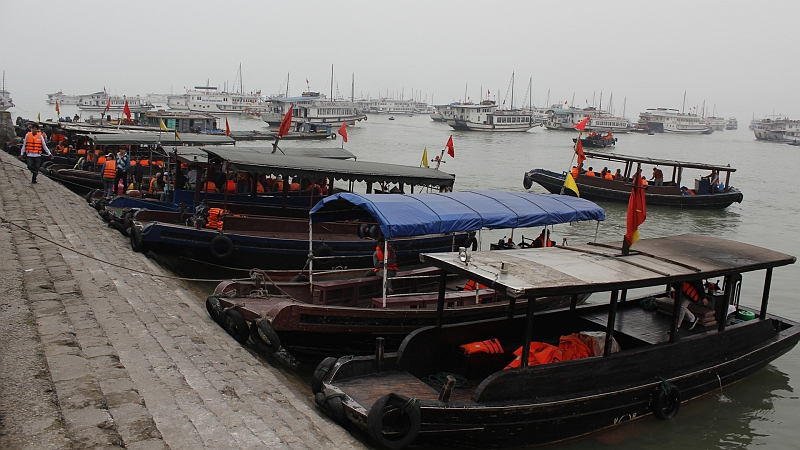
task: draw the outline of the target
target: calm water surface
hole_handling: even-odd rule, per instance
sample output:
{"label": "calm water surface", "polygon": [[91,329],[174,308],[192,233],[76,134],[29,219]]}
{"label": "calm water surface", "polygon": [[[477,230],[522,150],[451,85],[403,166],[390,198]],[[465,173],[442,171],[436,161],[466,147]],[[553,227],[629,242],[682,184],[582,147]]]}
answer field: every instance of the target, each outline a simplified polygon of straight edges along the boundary
{"label": "calm water surface", "polygon": [[[746,126],[736,131],[715,132],[711,135],[689,136],[632,134],[620,135],[615,153],[729,165],[737,169],[730,182],[744,192],[744,201],[722,210],[696,211],[649,207],[647,219],[639,229],[643,238],[666,236],[690,232],[737,240],[800,256],[800,236],[796,219],[800,194],[798,148],[784,144],[757,142]],[[795,349],[749,378],[699,400],[683,404],[676,418],[667,422],[649,418],[623,425],[578,441],[550,448],[575,450],[592,449],[665,449],[798,448],[797,419],[800,415],[800,402],[794,389],[800,384],[800,349]],[[432,122],[428,116],[397,116],[393,122],[385,116],[370,116],[369,120],[349,129],[349,142],[343,145],[361,160],[419,166],[424,147],[431,158],[439,154],[452,133],[455,146],[455,158],[446,157],[441,169],[456,175],[455,190],[488,189],[523,191],[523,173],[534,168],[543,168],[560,172],[571,167],[573,133],[535,129],[527,133],[504,134],[455,132],[445,125]],[[620,242],[625,231],[626,204],[602,203],[608,219],[598,227],[592,223],[555,226],[553,240],[579,243],[594,240]],[[800,265],[775,269],[769,306],[772,313],[800,321],[800,306],[794,295],[800,287]],[[741,302],[751,306],[759,306],[764,273],[753,276],[745,276]],[[255,120],[230,118],[231,128],[237,130],[266,130],[265,124]],[[286,147],[317,146],[342,146],[342,140],[317,142],[283,141]],[[507,235],[509,231],[482,232],[482,247]],[[514,237],[518,243],[520,235],[535,237],[541,230],[516,230]],[[702,175],[686,170],[682,184],[693,187],[693,177]],[[294,383],[304,390],[305,373],[295,373]],[[204,296],[212,288],[204,283],[195,286]],[[606,165],[606,161],[590,162],[597,170]],[[531,191],[545,193],[544,189],[535,184]],[[652,167],[644,166],[644,174],[651,175]],[[247,146],[269,144],[243,143]]]}
{"label": "calm water surface", "polygon": [[[718,164],[729,164],[738,170],[731,176],[731,184],[744,192],[744,201],[722,210],[698,211],[649,207],[647,221],[639,228],[643,238],[666,236],[690,232],[737,240],[800,256],[800,235],[796,219],[798,211],[798,148],[783,144],[757,142],[746,126],[735,131],[716,132],[711,135],[691,136],[631,134],[620,136],[615,153]],[[794,388],[800,384],[800,349],[795,349],[750,378],[699,400],[684,404],[676,418],[668,422],[649,418],[617,427],[609,431],[555,447],[561,449],[645,449],[772,448],[797,448],[797,419],[800,415],[800,402]],[[349,129],[349,142],[343,146],[357,155],[359,160],[414,165],[419,165],[424,147],[431,158],[439,154],[452,133],[455,146],[455,159],[446,155],[442,170],[456,174],[455,190],[492,189],[523,191],[523,174],[534,167],[563,172],[571,166],[573,133],[535,129],[527,133],[504,134],[455,132],[445,125],[433,122],[426,116],[397,116],[393,122],[385,116],[370,116],[369,120]],[[626,204],[602,203],[608,218],[598,228],[592,223],[556,226],[553,233],[555,239],[578,243],[593,240],[597,231],[599,241],[620,242],[625,230]],[[800,265],[775,269],[769,306],[772,313],[800,321],[800,307],[794,295],[800,287]],[[764,272],[752,276],[744,276],[742,304],[759,306]],[[232,120],[234,129],[261,129],[262,125],[253,120]],[[483,247],[509,233],[505,230],[482,234]],[[693,177],[707,174],[686,170],[683,184],[693,188]],[[541,230],[516,230],[515,241],[520,234],[534,236]],[[320,143],[286,142],[286,146],[314,146]],[[589,162],[599,171],[608,161]],[[545,193],[544,189],[535,184],[531,191]],[[651,176],[652,166],[644,166],[644,173]],[[341,139],[323,144],[341,146]]]}

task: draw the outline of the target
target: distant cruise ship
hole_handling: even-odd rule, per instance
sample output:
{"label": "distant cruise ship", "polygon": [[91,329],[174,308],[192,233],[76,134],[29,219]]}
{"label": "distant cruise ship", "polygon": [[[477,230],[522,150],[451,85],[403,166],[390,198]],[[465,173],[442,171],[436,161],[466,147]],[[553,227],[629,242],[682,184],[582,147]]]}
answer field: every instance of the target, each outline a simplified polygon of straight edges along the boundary
{"label": "distant cruise ship", "polygon": [[107,106],[109,111],[118,112],[122,112],[127,101],[131,113],[140,113],[153,109],[153,106],[137,95],[133,97],[113,95],[109,95],[104,91],[100,91],[92,94],[84,95],[79,96],[79,101],[77,105],[79,109],[87,111],[95,111],[104,112]]}
{"label": "distant cruise ship", "polygon": [[778,116],[770,116],[760,120],[752,120],[751,125],[752,129],[757,140],[782,141],[780,142],[791,141],[796,141],[800,139],[800,121],[796,120],[792,120]]}
{"label": "distant cruise ship", "polygon": [[214,86],[198,86],[187,92],[188,96],[187,104],[189,111],[216,114],[237,114],[249,112],[255,112],[262,113],[269,110],[269,104],[265,101],[261,95],[261,91],[249,94],[220,91]]}
{"label": "distant cruise ship", "polygon": [[651,132],[666,132],[686,134],[711,134],[714,130],[706,124],[704,119],[696,114],[684,113],[679,113],[677,109],[657,108],[653,109],[648,109],[644,112],[640,113],[639,117],[638,126]]}
{"label": "distant cruise ship", "polygon": [[738,122],[736,118],[735,117],[731,117],[727,119],[726,124],[726,130],[737,130],[738,128]]}
{"label": "distant cruise ship", "polygon": [[456,130],[465,131],[510,132],[526,132],[536,125],[530,112],[521,110],[499,110],[494,101],[486,100],[478,104],[460,104],[453,107],[453,116],[447,120],[447,124]]}
{"label": "distant cruise ship", "polygon": [[77,105],[80,99],[80,96],[74,95],[67,95],[62,92],[63,91],[59,91],[51,94],[47,94],[47,98],[46,103],[53,105],[57,102],[61,105]]}
{"label": "distant cruise ship", "polygon": [[325,95],[318,92],[305,92],[299,97],[270,97],[271,109],[267,112],[262,114],[262,119],[272,125],[279,124],[283,118],[290,105],[294,105],[292,112],[292,122],[296,124],[309,122],[318,123],[329,123],[335,127],[346,121],[350,126],[359,121],[366,120],[366,116],[355,103],[349,100],[333,99],[328,99]]}
{"label": "distant cruise ship", "polygon": [[558,105],[549,109],[544,113],[548,116],[544,124],[547,129],[554,130],[563,130],[572,131],[576,125],[587,117],[592,116],[587,124],[586,129],[591,131],[602,132],[606,132],[610,130],[615,133],[626,133],[631,131],[632,127],[631,119],[616,117],[606,111],[590,107],[583,109],[572,107],[562,108]]}

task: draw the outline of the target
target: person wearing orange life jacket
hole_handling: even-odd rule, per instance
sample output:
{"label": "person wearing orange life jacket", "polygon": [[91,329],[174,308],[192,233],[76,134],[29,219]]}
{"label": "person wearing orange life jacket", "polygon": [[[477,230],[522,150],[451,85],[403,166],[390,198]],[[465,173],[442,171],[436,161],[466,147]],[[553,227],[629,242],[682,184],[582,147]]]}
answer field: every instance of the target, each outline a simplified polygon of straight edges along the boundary
{"label": "person wearing orange life jacket", "polygon": [[297,178],[295,177],[292,181],[289,187],[290,192],[300,192],[301,188],[300,184]]}
{"label": "person wearing orange life jacket", "polygon": [[38,124],[33,123],[31,127],[31,131],[27,133],[23,140],[19,158],[26,161],[28,168],[32,174],[31,184],[37,183],[38,172],[41,166],[43,153],[49,156],[52,161],[53,155],[47,147],[44,135],[40,133]]}
{"label": "person wearing orange life jacket", "polygon": [[698,319],[688,308],[689,302],[700,303],[704,305],[708,305],[708,301],[705,297],[705,292],[701,282],[698,280],[691,280],[693,281],[683,283],[679,286],[680,290],[676,295],[677,295],[681,303],[678,318],[678,327],[683,323],[684,316],[689,319],[689,329],[692,330],[697,325]]}
{"label": "person wearing orange life jacket", "polygon": [[579,174],[579,170],[577,166],[573,166],[573,167],[571,170],[571,174],[573,179],[577,179]]}
{"label": "person wearing orange life jacket", "polygon": [[608,171],[605,175],[605,177],[604,178],[608,180],[614,180],[615,178],[614,174],[611,173],[611,171]]}
{"label": "person wearing orange life jacket", "polygon": [[656,186],[663,186],[663,172],[655,166],[653,169],[653,177],[650,179],[654,180],[655,187]]}
{"label": "person wearing orange life jacket", "polygon": [[465,285],[463,289],[463,291],[472,291],[480,289],[484,289],[488,287],[484,285],[479,283],[478,283],[474,280],[469,280]]}
{"label": "person wearing orange life jacket", "polygon": [[[383,236],[380,236],[373,254],[373,274],[379,277],[384,277],[384,267],[387,279],[386,285],[387,293],[393,293],[390,278],[395,277],[399,268],[397,263],[395,251],[391,245],[385,242]],[[388,254],[384,255],[384,245],[387,245]],[[385,267],[384,264],[384,259],[386,259]]]}
{"label": "person wearing orange life jacket", "polygon": [[533,241],[531,246],[534,248],[550,247],[554,247],[554,243],[550,238],[550,230],[543,229],[540,235]]}
{"label": "person wearing orange life jacket", "polygon": [[592,177],[596,176],[595,172],[593,171],[593,167],[589,167],[585,174],[587,176],[592,176]]}
{"label": "person wearing orange life jacket", "polygon": [[284,188],[284,185],[282,175],[277,175],[277,176],[273,185],[272,192],[282,192]]}
{"label": "person wearing orange life jacket", "polygon": [[109,198],[113,195],[115,178],[116,178],[116,160],[113,155],[110,153],[105,156],[105,159],[101,167],[100,172],[104,186],[104,197]]}
{"label": "person wearing orange life jacket", "polygon": [[208,180],[204,182],[202,189],[203,192],[210,193],[218,193],[217,188],[215,183]]}

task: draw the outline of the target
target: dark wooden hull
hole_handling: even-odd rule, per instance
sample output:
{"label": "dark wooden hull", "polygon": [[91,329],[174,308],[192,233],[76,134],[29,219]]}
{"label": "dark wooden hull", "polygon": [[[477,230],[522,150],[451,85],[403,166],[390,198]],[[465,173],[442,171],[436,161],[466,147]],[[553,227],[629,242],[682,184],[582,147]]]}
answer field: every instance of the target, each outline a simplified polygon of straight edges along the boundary
{"label": "dark wooden hull", "polygon": [[[427,443],[455,447],[503,447],[515,445],[541,445],[575,438],[652,414],[654,397],[661,384],[659,377],[666,379],[680,390],[681,402],[705,395],[752,374],[794,347],[800,338],[799,324],[774,317],[737,324],[720,333],[715,330],[695,333],[680,330],[678,342],[644,343],[622,333],[615,333],[624,351],[605,357],[595,357],[531,367],[523,370],[501,370],[506,361],[495,360],[489,373],[471,367],[477,360],[452,352],[455,344],[497,336],[509,352],[514,347],[505,329],[524,330],[526,318],[521,316],[512,321],[485,321],[459,326],[432,327],[416,331],[405,340],[397,354],[388,355],[378,375],[374,356],[338,361],[323,380],[323,388],[344,393],[345,415],[349,422],[366,431],[368,411],[379,398],[392,393],[420,399],[420,432],[413,444]],[[582,309],[577,316],[569,311],[538,312],[534,327],[535,335],[547,335],[559,327],[592,330],[592,324],[581,320],[588,315],[607,315],[607,305]],[[459,370],[470,379],[483,380],[475,387],[454,390],[450,402],[438,402],[438,391],[421,382],[421,374]],[[494,355],[481,355],[487,362]],[[639,308],[634,303],[622,309]]]}
{"label": "dark wooden hull", "polygon": [[[679,186],[648,186],[645,192],[647,205],[660,205],[681,208],[725,208],[736,202],[742,202],[743,194],[737,189],[732,187],[727,189],[724,193],[689,195],[683,195]],[[582,198],[594,201],[611,201],[627,203],[630,197],[631,188],[630,184],[622,181],[607,180],[596,177],[579,176],[576,182]],[[542,169],[535,169],[525,174],[529,179],[537,183],[552,193],[556,194],[560,193],[565,179],[565,175]]]}
{"label": "dark wooden hull", "polygon": [[[617,141],[617,138],[607,139],[593,139],[583,138],[581,140],[583,147],[600,148],[609,148],[614,147]],[[577,144],[577,138],[573,138],[573,142]]]}

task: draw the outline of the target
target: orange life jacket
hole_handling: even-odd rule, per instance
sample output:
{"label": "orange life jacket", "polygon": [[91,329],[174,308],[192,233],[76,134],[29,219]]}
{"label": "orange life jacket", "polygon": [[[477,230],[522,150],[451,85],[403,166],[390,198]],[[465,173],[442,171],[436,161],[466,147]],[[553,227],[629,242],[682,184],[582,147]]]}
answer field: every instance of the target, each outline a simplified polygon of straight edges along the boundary
{"label": "orange life jacket", "polygon": [[115,161],[112,159],[108,159],[105,163],[103,174],[103,179],[114,179],[116,176]]}
{"label": "orange life jacket", "polygon": [[157,179],[158,178],[154,177],[150,180],[149,189],[149,193],[153,194],[157,192]]}
{"label": "orange life jacket", "polygon": [[229,212],[220,208],[210,208],[208,214],[207,221],[204,227],[221,230],[223,229],[223,215]]}
{"label": "orange life jacket", "polygon": [[143,167],[146,167],[150,166],[150,161],[148,160],[144,159],[140,161],[140,165]]}
{"label": "orange life jacket", "polygon": [[275,192],[282,192],[284,187],[284,185],[282,181],[276,181],[273,187],[272,191]]}
{"label": "orange life jacket", "polygon": [[265,191],[264,187],[263,186],[260,182],[256,182],[256,187],[257,193],[264,193]]}
{"label": "orange life jacket", "polygon": [[654,169],[654,178],[657,179],[663,179],[663,173],[662,171],[658,169]]}
{"label": "orange life jacket", "polygon": [[487,288],[487,286],[480,284],[473,280],[469,280],[466,284],[463,289],[465,291],[473,291],[477,289],[482,289]]}
{"label": "orange life jacket", "polygon": [[700,300],[700,295],[695,287],[688,283],[684,282],[682,286],[682,290],[686,297],[690,299],[691,301],[696,302]]}
{"label": "orange life jacket", "polygon": [[595,172],[593,171],[588,171],[584,174],[587,176],[595,176]]}
{"label": "orange life jacket", "polygon": [[614,176],[611,172],[607,172],[605,176],[605,179],[612,180],[614,180]]}
{"label": "orange life jacket", "polygon": [[203,186],[203,190],[208,193],[216,193],[217,189],[215,183],[214,183],[210,181],[206,181]]}
{"label": "orange life jacket", "polygon": [[290,184],[289,190],[295,192],[299,192],[301,189],[300,183],[294,182]]}
{"label": "orange life jacket", "polygon": [[[588,346],[580,340],[576,333],[571,335],[561,336],[558,347],[542,342],[531,342],[528,354],[528,362],[529,366],[579,359],[591,356],[591,352]],[[504,370],[521,367],[522,346],[513,353],[517,356],[513,361],[506,366]]]}
{"label": "orange life jacket", "polygon": [[28,132],[25,139],[25,148],[26,154],[37,155],[41,155],[43,151],[42,142],[42,135],[38,134],[38,133],[34,136],[32,132]]}
{"label": "orange life jacket", "polygon": [[573,167],[573,168],[571,171],[571,172],[573,179],[577,179],[577,178],[579,174],[579,170],[577,167]]}
{"label": "orange life jacket", "polygon": [[[399,268],[396,262],[396,256],[393,249],[390,244],[388,247],[389,253],[387,260],[387,264],[386,269],[389,271],[398,271]],[[384,256],[383,250],[380,245],[376,245],[376,255],[380,265],[383,266]],[[388,263],[388,261],[391,261],[392,257],[395,257],[395,263]],[[381,268],[380,267],[373,269],[376,274]]]}
{"label": "orange life jacket", "polygon": [[86,149],[82,148],[81,148],[77,150],[77,154],[80,155],[86,155],[87,153]]}
{"label": "orange life jacket", "polygon": [[496,354],[501,354],[505,352],[497,338],[491,338],[491,339],[460,345],[459,348],[467,355],[479,353]]}
{"label": "orange life jacket", "polygon": [[226,187],[226,192],[230,194],[235,194],[236,192],[236,183],[231,179],[227,180]]}
{"label": "orange life jacket", "polygon": [[96,164],[102,166],[102,164],[106,162],[106,157],[104,156],[99,156],[97,159]]}

